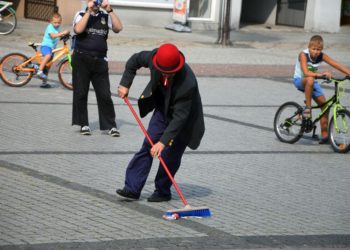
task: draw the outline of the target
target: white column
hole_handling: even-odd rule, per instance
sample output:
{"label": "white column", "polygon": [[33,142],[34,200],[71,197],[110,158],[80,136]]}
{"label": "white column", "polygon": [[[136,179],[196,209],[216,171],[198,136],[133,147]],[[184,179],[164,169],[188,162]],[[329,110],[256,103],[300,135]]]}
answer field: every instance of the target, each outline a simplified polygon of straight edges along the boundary
{"label": "white column", "polygon": [[340,28],[341,4],[341,0],[308,0],[307,5],[305,23],[304,30],[312,32],[330,32],[332,33],[339,32]]}
{"label": "white column", "polygon": [[242,4],[242,0],[231,0],[231,10],[230,15],[231,13],[230,20],[230,25],[232,30],[239,30],[240,24],[241,12]]}

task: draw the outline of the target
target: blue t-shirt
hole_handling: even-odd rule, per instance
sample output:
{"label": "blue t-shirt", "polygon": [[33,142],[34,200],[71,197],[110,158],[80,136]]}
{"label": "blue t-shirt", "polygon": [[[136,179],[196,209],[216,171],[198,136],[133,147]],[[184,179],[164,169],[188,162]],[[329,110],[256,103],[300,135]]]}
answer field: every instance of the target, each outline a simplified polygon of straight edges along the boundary
{"label": "blue t-shirt", "polygon": [[41,46],[47,46],[51,48],[51,49],[55,49],[59,40],[59,38],[53,39],[51,38],[50,33],[59,33],[61,31],[59,26],[57,29],[50,23],[47,27],[45,31],[44,37],[43,38]]}

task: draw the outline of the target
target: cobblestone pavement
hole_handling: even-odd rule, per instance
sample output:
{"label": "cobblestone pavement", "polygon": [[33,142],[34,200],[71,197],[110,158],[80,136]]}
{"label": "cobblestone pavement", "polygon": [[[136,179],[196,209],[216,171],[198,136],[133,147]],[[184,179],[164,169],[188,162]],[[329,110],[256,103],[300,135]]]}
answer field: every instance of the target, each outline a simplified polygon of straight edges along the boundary
{"label": "cobblestone pavement", "polygon": [[[96,99],[92,90],[89,96],[89,117],[93,135],[89,137],[80,136],[78,127],[71,127],[71,114],[72,92],[62,88],[53,72],[49,78],[54,88],[41,90],[39,79],[34,79],[24,87],[12,88],[0,83],[0,249],[350,249],[350,170],[349,166],[350,154],[335,154],[328,145],[321,145],[307,136],[293,145],[280,143],[273,134],[272,121],[279,104],[291,100],[302,103],[303,97],[290,83],[290,75],[287,71],[293,57],[286,53],[286,63],[274,64],[274,57],[282,61],[283,49],[276,48],[276,54],[270,52],[264,57],[264,49],[254,48],[231,48],[230,53],[247,56],[241,58],[242,63],[218,56],[219,60],[201,61],[202,54],[193,53],[199,48],[209,55],[214,55],[220,48],[187,44],[185,54],[188,60],[199,73],[199,82],[205,113],[206,133],[201,145],[197,151],[186,150],[181,167],[176,179],[185,196],[192,206],[208,206],[214,216],[206,219],[194,218],[169,221],[162,220],[162,214],[168,209],[184,207],[173,189],[173,201],[157,204],[148,203],[146,199],[152,192],[157,162],[155,162],[139,202],[126,202],[115,196],[115,189],[123,186],[126,165],[141,144],[143,136],[127,107],[115,94],[120,75],[117,67],[122,67],[124,60],[112,60],[111,88],[116,109],[118,126],[121,131],[121,138],[112,138],[104,132],[99,131]],[[133,105],[147,82],[148,77],[142,74],[136,78],[130,94]],[[230,64],[227,75],[217,75],[215,64]],[[9,52],[13,47],[6,38],[0,41],[0,53]],[[340,45],[336,56],[343,56],[347,66],[350,52]],[[123,47],[123,55],[139,49],[143,44]],[[263,73],[249,75],[250,69],[254,67]],[[332,87],[325,87],[326,96],[332,95]],[[250,53],[255,54],[257,59],[248,59]],[[242,73],[235,75],[234,71],[240,67]],[[275,67],[275,74],[267,74]],[[142,121],[147,125],[149,116]],[[27,51],[24,47],[18,46],[19,50]],[[15,33],[13,40],[19,39]]]}

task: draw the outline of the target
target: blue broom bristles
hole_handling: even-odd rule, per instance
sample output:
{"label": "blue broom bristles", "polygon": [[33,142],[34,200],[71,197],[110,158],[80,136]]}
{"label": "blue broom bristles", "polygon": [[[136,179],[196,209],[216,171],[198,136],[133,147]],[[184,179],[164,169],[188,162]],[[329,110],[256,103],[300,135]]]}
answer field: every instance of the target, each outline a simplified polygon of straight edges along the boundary
{"label": "blue broom bristles", "polygon": [[167,217],[175,216],[179,218],[184,217],[210,217],[211,215],[210,209],[206,207],[198,207],[196,208],[189,208],[179,209],[169,210],[166,212],[165,212],[164,216]]}

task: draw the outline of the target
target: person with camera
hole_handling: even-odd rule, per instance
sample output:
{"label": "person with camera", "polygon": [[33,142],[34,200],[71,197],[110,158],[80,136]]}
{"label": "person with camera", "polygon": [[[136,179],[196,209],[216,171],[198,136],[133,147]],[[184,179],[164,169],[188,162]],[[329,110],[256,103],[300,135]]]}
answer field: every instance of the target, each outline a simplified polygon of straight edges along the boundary
{"label": "person with camera", "polygon": [[96,94],[98,109],[100,130],[108,130],[111,137],[118,137],[120,136],[115,119],[115,114],[114,105],[111,96],[107,55],[108,48],[107,43],[109,29],[118,34],[123,28],[121,21],[110,5],[108,0],[86,0],[87,5],[86,9],[78,12],[73,21],[73,28],[76,35],[74,39],[74,52],[72,56],[73,78],[73,100],[72,125],[79,125],[81,135],[91,135],[91,131],[89,125],[87,104],[90,82],[92,83]]}

